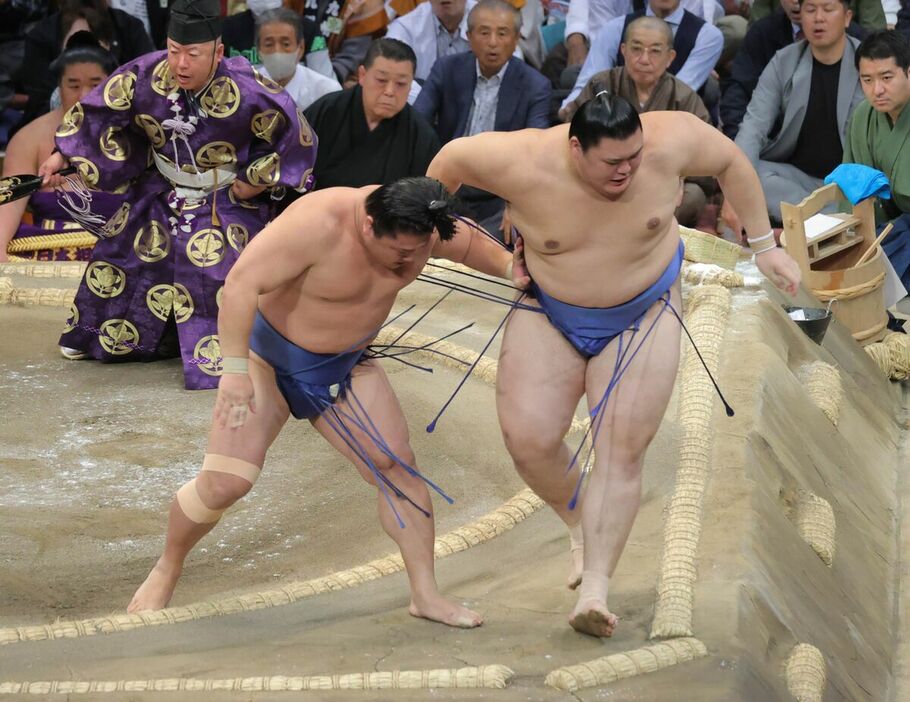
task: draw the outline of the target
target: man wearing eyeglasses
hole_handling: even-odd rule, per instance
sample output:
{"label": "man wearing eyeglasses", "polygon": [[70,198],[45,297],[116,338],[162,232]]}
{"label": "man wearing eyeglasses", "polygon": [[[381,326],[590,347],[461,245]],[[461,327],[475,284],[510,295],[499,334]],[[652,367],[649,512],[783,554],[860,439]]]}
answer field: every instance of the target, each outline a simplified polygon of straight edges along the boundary
{"label": "man wearing eyeglasses", "polygon": [[[560,116],[568,122],[580,106],[602,89],[628,100],[641,112],[670,110],[689,112],[710,124],[710,116],[700,97],[686,84],[667,71],[676,56],[671,26],[659,18],[646,16],[634,20],[627,26],[620,50],[624,58],[624,65],[594,74],[577,98],[560,111]],[[682,201],[675,212],[680,225],[691,226],[695,224],[699,213],[707,201],[707,197],[715,191],[713,178],[687,178],[684,184]]]}

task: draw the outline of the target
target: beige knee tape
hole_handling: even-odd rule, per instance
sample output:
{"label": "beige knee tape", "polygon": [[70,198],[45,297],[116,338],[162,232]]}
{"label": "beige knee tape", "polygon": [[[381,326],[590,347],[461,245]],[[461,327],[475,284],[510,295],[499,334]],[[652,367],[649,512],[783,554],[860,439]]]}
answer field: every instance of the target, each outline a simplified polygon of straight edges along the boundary
{"label": "beige knee tape", "polygon": [[199,494],[196,482],[196,477],[179,489],[176,495],[177,501],[181,509],[190,520],[197,523],[204,524],[217,522],[220,518],[224,510],[214,510],[207,507],[202,500]]}
{"label": "beige knee tape", "polygon": [[261,471],[260,467],[248,462],[233,457],[216,454],[206,454],[203,462],[202,471],[208,471],[225,473],[241,477],[254,485]]}

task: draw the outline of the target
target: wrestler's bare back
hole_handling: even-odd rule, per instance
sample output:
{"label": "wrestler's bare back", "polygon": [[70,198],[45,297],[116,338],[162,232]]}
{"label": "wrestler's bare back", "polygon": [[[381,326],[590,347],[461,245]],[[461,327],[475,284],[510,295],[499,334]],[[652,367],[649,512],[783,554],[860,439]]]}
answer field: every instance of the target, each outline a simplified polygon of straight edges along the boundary
{"label": "wrestler's bare back", "polygon": [[[643,291],[659,277],[673,257],[679,242],[674,214],[678,201],[683,162],[678,154],[680,123],[665,116],[678,113],[642,113],[643,132],[636,138],[643,141],[642,161],[626,190],[617,199],[609,199],[582,182],[573,169],[569,153],[569,124],[547,129],[495,134],[495,146],[491,138],[490,151],[495,150],[495,169],[486,163],[480,177],[488,182],[464,182],[490,190],[508,201],[511,222],[524,239],[526,260],[531,276],[547,293],[563,301],[583,306],[606,307],[624,302]],[[429,174],[447,180],[431,168]]]}
{"label": "wrestler's bare back", "polygon": [[411,260],[395,270],[379,265],[368,253],[361,241],[363,199],[378,186],[359,188],[336,188],[309,194],[288,209],[287,226],[298,226],[301,235],[312,239],[314,259],[297,277],[259,298],[259,308],[272,325],[289,340],[315,353],[331,353],[345,351],[374,334],[386,319],[400,290],[417,278],[439,236],[434,233]]}

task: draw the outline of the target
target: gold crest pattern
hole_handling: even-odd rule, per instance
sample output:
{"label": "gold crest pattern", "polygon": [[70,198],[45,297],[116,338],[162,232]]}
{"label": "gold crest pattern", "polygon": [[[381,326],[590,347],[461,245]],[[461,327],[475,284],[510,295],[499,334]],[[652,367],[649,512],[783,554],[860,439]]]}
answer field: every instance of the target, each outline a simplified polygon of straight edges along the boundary
{"label": "gold crest pattern", "polygon": [[86,270],[85,277],[86,284],[91,292],[98,297],[106,299],[115,297],[123,292],[126,282],[126,276],[123,270],[112,264],[102,261],[97,261],[90,264]]}
{"label": "gold crest pattern", "polygon": [[63,333],[67,333],[73,330],[78,325],[79,319],[79,312],[74,302],[70,304],[70,313],[64,325]]}
{"label": "gold crest pattern", "polygon": [[253,71],[255,79],[259,84],[269,92],[276,94],[281,93],[284,89],[282,86],[270,78],[267,77],[254,68]]}
{"label": "gold crest pattern", "polygon": [[210,335],[201,338],[196,344],[193,355],[197,362],[197,367],[203,372],[211,376],[217,376],[221,375],[222,363],[220,343],[218,335]]}
{"label": "gold crest pattern", "polygon": [[176,323],[183,323],[191,317],[194,311],[194,303],[186,287],[178,283],[173,285],[167,284],[156,285],[149,289],[146,296],[146,303],[150,311],[162,321],[166,321],[173,310]]}
{"label": "gold crest pattern", "polygon": [[112,355],[126,355],[139,345],[139,333],[135,326],[126,319],[109,319],[100,326],[99,343],[106,352]]}
{"label": "gold crest pattern", "polygon": [[73,156],[69,158],[70,164],[77,167],[80,175],[89,187],[93,187],[97,186],[99,179],[99,171],[97,166],[90,160],[86,158],[77,156]]}
{"label": "gold crest pattern", "polygon": [[254,186],[272,186],[278,183],[280,178],[280,158],[277,153],[273,152],[254,160],[246,169],[247,181]]}
{"label": "gold crest pattern", "polygon": [[286,119],[282,113],[275,109],[269,109],[254,115],[251,121],[251,130],[256,137],[272,144],[276,131],[283,131],[286,127],[287,123]]}
{"label": "gold crest pattern", "polygon": [[313,136],[311,128],[306,118],[301,110],[297,107],[297,114],[299,126],[299,134],[300,144],[303,146],[309,146],[313,145]]}
{"label": "gold crest pattern", "polygon": [[171,247],[171,238],[170,233],[159,221],[151,220],[148,225],[139,229],[134,240],[134,252],[139,259],[148,263],[154,263],[165,259],[169,254]]}
{"label": "gold crest pattern", "polygon": [[226,228],[227,240],[230,246],[239,253],[245,248],[249,240],[249,236],[247,228],[238,223],[230,223]]}
{"label": "gold crest pattern", "polygon": [[200,103],[207,115],[217,118],[223,118],[231,116],[239,107],[241,100],[239,88],[233,80],[226,76],[220,76],[212,81],[200,99]]}
{"label": "gold crest pattern", "polygon": [[166,142],[166,137],[161,124],[152,116],[144,113],[135,116],[134,121],[137,126],[142,129],[154,149],[158,149],[162,148]]}
{"label": "gold crest pattern", "polygon": [[223,285],[217,290],[215,298],[217,307],[220,311],[221,308],[224,286]]}
{"label": "gold crest pattern", "polygon": [[109,159],[115,161],[124,161],[130,156],[130,143],[122,131],[122,128],[115,126],[109,126],[102,134],[99,140],[99,147],[103,154]]}
{"label": "gold crest pattern", "polygon": [[131,106],[135,88],[136,79],[136,74],[130,71],[116,74],[109,79],[105,84],[103,92],[103,97],[106,105],[111,109],[120,111],[129,109]]}
{"label": "gold crest pattern", "polygon": [[197,152],[195,158],[198,165],[205,168],[216,168],[231,164],[237,161],[236,149],[234,145],[225,141],[215,141],[204,145]]}
{"label": "gold crest pattern", "polygon": [[84,120],[84,111],[81,103],[77,102],[65,113],[63,118],[55,133],[59,137],[66,137],[77,133],[80,129]]}
{"label": "gold crest pattern", "polygon": [[216,265],[225,258],[225,238],[223,233],[217,229],[210,228],[199,231],[190,238],[186,247],[187,256],[192,263],[198,267],[203,268]]}
{"label": "gold crest pattern", "polygon": [[105,238],[110,238],[119,235],[124,229],[128,223],[131,207],[131,203],[125,201],[102,228]]}
{"label": "gold crest pattern", "polygon": [[165,96],[177,90],[178,85],[176,79],[172,74],[166,58],[164,59],[155,66],[152,73],[151,84],[152,89],[161,96]]}

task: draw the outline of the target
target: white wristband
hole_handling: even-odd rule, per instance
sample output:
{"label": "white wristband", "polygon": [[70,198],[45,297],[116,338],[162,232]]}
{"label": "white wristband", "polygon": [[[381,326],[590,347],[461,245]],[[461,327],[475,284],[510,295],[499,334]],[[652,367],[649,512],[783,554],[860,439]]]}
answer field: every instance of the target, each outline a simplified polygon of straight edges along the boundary
{"label": "white wristband", "polygon": [[773,229],[765,235],[760,237],[754,238],[747,238],[747,241],[750,246],[759,243],[768,239],[773,238],[774,234]]}
{"label": "white wristband", "polygon": [[248,374],[248,358],[242,357],[224,357],[222,360],[222,375],[229,374]]}

